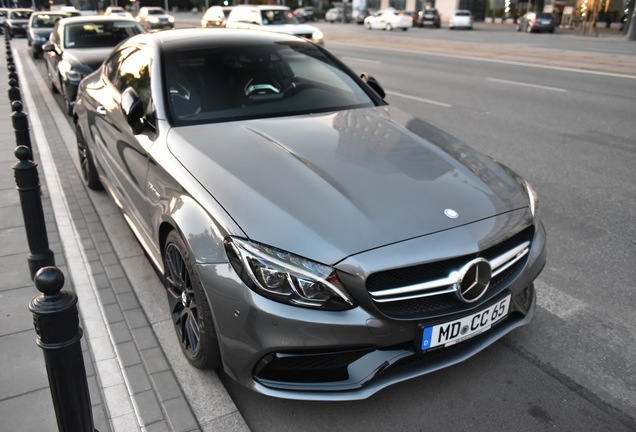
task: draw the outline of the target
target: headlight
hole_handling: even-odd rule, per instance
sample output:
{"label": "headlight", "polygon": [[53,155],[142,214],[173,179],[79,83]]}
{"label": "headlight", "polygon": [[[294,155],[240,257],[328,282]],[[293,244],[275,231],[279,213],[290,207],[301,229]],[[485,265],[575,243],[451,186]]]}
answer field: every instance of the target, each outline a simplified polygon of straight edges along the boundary
{"label": "headlight", "polygon": [[68,80],[74,82],[78,82],[82,80],[84,76],[84,74],[75,70],[69,70],[66,74]]}
{"label": "headlight", "polygon": [[529,183],[525,182],[526,191],[528,195],[529,203],[530,210],[532,215],[535,220],[535,222],[538,221],[538,216],[539,198],[537,193]]}
{"label": "headlight", "polygon": [[317,43],[321,43],[323,40],[324,36],[322,32],[318,30],[317,30],[312,33],[312,38],[313,42]]}
{"label": "headlight", "polygon": [[244,282],[254,291],[272,300],[297,306],[328,310],[347,310],[356,306],[353,300],[342,285],[333,268],[268,246],[238,238],[227,238],[225,244],[227,253],[234,269]]}
{"label": "headlight", "polygon": [[154,23],[158,23],[159,21],[159,19],[158,18],[153,16],[149,18],[149,22]]}
{"label": "headlight", "polygon": [[82,70],[76,66],[74,66],[66,60],[62,60],[59,65],[60,72],[65,76],[67,80],[77,83],[87,74]]}
{"label": "headlight", "polygon": [[171,15],[168,19],[168,20],[170,23],[174,23],[175,22],[175,18],[172,16]]}

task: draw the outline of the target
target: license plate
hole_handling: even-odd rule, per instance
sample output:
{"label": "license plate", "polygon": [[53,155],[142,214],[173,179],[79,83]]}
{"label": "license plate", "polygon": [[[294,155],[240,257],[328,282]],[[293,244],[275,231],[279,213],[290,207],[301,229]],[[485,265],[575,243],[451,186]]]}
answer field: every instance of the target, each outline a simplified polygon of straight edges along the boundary
{"label": "license plate", "polygon": [[424,328],[421,345],[421,350],[425,351],[434,347],[454,345],[475,336],[488,330],[497,322],[501,320],[507,316],[511,298],[511,295],[508,296],[489,307],[473,314],[456,320],[437,325]]}

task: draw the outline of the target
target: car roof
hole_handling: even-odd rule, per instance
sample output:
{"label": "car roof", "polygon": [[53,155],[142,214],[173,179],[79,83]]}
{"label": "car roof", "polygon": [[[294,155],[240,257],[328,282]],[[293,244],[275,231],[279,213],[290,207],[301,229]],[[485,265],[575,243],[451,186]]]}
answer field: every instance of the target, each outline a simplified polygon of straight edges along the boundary
{"label": "car roof", "polygon": [[286,6],[278,5],[236,5],[238,6],[234,6],[234,8],[252,8],[262,10],[290,10],[290,8]]}
{"label": "car roof", "polygon": [[69,17],[64,19],[63,24],[66,25],[86,23],[97,22],[136,22],[133,18],[129,17],[107,15],[109,16],[101,15],[91,15],[87,16],[83,16]]}
{"label": "car roof", "polygon": [[9,8],[5,10],[10,13],[15,12],[34,12],[34,10],[29,8]]}
{"label": "car roof", "polygon": [[44,15],[59,15],[63,16],[68,17],[68,12],[64,11],[60,11],[54,10],[56,11],[36,11],[31,14],[31,16]]}
{"label": "car roof", "polygon": [[127,43],[136,43],[152,45],[161,45],[163,51],[178,51],[218,46],[222,47],[234,44],[265,45],[284,42],[309,43],[306,39],[288,34],[258,30],[248,30],[220,28],[184,28],[167,31],[139,34],[128,39]]}

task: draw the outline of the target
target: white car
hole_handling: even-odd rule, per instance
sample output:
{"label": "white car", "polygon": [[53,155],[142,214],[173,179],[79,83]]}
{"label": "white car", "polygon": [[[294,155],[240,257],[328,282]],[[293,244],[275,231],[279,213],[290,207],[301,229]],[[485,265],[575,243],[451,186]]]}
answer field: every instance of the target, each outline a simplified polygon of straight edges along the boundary
{"label": "white car", "polygon": [[104,15],[110,15],[128,17],[132,18],[132,14],[122,7],[118,6],[110,6],[105,10]]}
{"label": "white car", "polygon": [[216,5],[210,7],[204,14],[201,20],[201,27],[205,28],[210,27],[224,27],[226,18],[224,8],[220,6]]}
{"label": "white car", "polygon": [[165,29],[172,29],[175,25],[175,18],[160,7],[142,7],[139,11],[138,15],[135,18],[137,22],[141,24],[143,28],[147,31]]}
{"label": "white car", "polygon": [[461,28],[465,28],[471,30],[473,29],[473,16],[469,10],[457,10],[450,19],[449,24],[449,28],[452,29]]}
{"label": "white car", "polygon": [[406,31],[413,26],[413,17],[403,12],[390,8],[386,9],[381,9],[372,15],[365,18],[364,24],[367,29],[380,29],[390,31],[394,29],[400,29]]}
{"label": "white car", "polygon": [[318,28],[305,24],[301,24],[295,17],[291,9],[285,6],[269,5],[239,5],[233,7],[227,18],[225,28],[261,30],[294,35],[305,38],[317,44],[324,45],[324,35]]}

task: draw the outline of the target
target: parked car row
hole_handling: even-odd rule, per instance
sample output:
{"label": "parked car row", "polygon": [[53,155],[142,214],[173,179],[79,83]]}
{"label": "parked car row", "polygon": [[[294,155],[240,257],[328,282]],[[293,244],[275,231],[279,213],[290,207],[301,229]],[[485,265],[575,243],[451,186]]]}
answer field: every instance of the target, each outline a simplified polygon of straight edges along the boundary
{"label": "parked car row", "polygon": [[[0,31],[6,31],[11,37],[18,36],[28,36],[30,44],[37,34],[37,40],[41,40],[46,31],[37,31],[29,37],[28,30],[35,27],[43,28],[48,27],[52,27],[56,20],[65,17],[69,17],[81,15],[81,12],[73,7],[64,7],[49,11],[37,11],[27,8],[4,8],[0,9]],[[160,7],[141,7],[138,13],[134,19],[141,24],[146,31],[161,29],[165,29],[174,28],[175,22],[175,18]],[[116,6],[110,6],[104,11],[103,15],[108,16],[115,16],[132,18],[132,14],[122,7]],[[39,19],[32,26],[30,19],[34,12]],[[43,18],[48,14],[52,19]]]}

